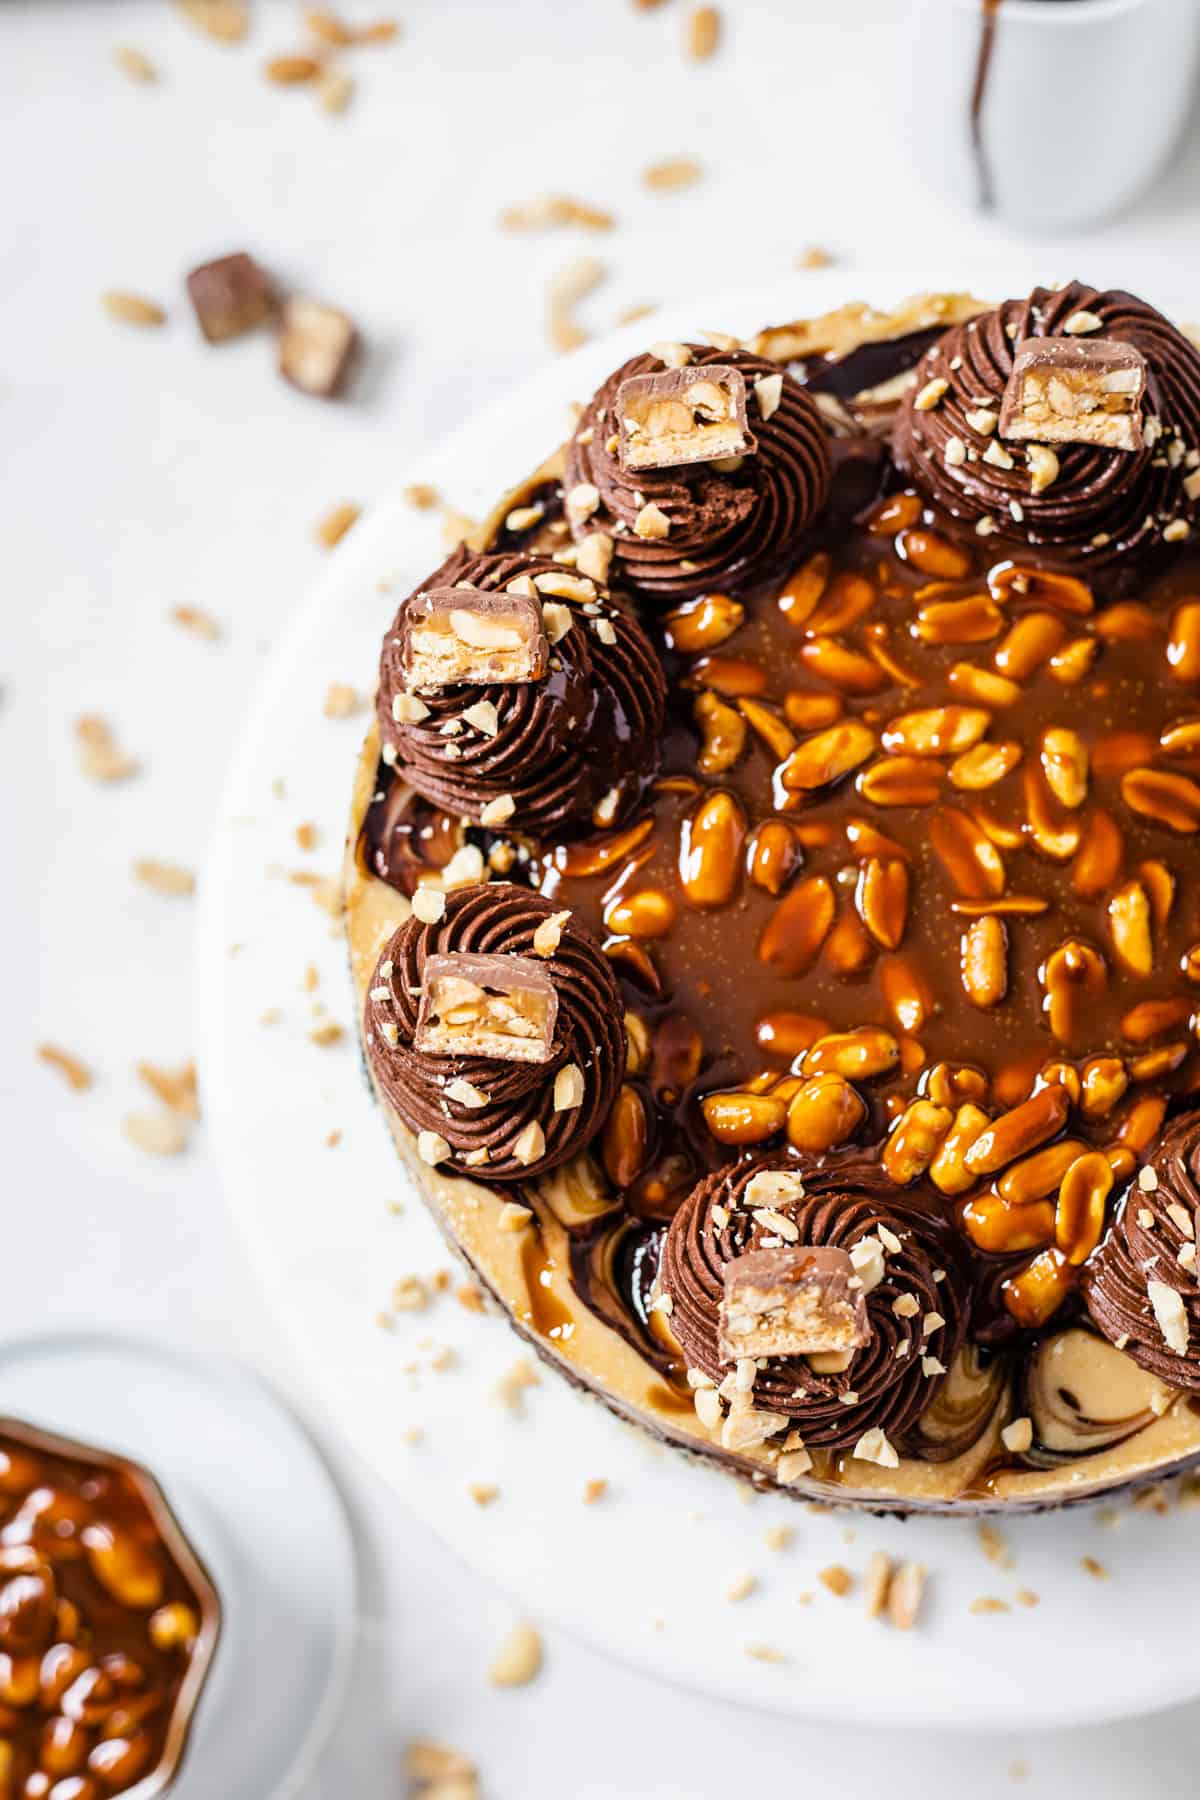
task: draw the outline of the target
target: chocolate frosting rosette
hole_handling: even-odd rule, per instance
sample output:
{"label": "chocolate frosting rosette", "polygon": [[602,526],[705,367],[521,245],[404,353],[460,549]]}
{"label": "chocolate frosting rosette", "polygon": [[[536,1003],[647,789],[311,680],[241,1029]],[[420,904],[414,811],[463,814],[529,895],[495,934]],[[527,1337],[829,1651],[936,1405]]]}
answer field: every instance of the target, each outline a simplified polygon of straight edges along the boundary
{"label": "chocolate frosting rosette", "polygon": [[1075,281],[1057,290],[1041,288],[948,330],[925,354],[897,420],[893,445],[897,464],[929,499],[956,520],[1007,545],[1036,550],[1063,565],[1104,567],[1136,548],[1185,540],[1200,506],[1200,352],[1152,306],[1121,290],[1100,291]]}
{"label": "chocolate frosting rosette", "polygon": [[608,794],[617,794],[598,822],[611,823],[654,765],[665,706],[665,678],[643,627],[594,583],[550,560],[517,553],[477,554],[462,546],[402,604],[382,646],[377,708],[385,758],[421,796],[450,814],[541,836],[587,823]]}
{"label": "chocolate frosting rosette", "polygon": [[602,1126],[623,1078],[626,1052],[622,1003],[610,964],[590,933],[541,894],[516,885],[494,883],[451,890],[439,917],[426,923],[414,914],[391,938],[378,961],[366,1001],[363,1033],[380,1090],[417,1137],[422,1160],[489,1181],[518,1181],[554,1169],[584,1147]]}
{"label": "chocolate frosting rosette", "polygon": [[[660,1291],[670,1297],[669,1327],[691,1369],[710,1380],[736,1408],[745,1369],[753,1372],[752,1403],[757,1411],[782,1415],[797,1427],[805,1447],[857,1451],[885,1464],[935,1398],[965,1336],[971,1304],[953,1233],[942,1217],[922,1204],[920,1188],[900,1194],[878,1163],[858,1152],[811,1167],[784,1157],[731,1165],[702,1179],[676,1214],[666,1236],[659,1273]],[[842,1343],[842,1352],[772,1353],[788,1333],[745,1338],[752,1366],[735,1354],[744,1270],[758,1289],[748,1299],[758,1318],[782,1317],[767,1297],[814,1277],[804,1252],[815,1252],[816,1314],[849,1304],[856,1315],[847,1329],[805,1336],[811,1321],[790,1313],[796,1341]]]}
{"label": "chocolate frosting rosette", "polygon": [[1088,1311],[1103,1334],[1140,1366],[1170,1386],[1200,1392],[1200,1283],[1197,1276],[1197,1233],[1200,1202],[1200,1112],[1192,1112],[1169,1124],[1154,1154],[1127,1191],[1108,1236],[1084,1270],[1083,1285]]}
{"label": "chocolate frosting rosette", "polygon": [[598,531],[612,540],[615,579],[643,598],[674,602],[736,581],[740,587],[768,578],[796,557],[796,539],[816,520],[829,494],[831,466],[824,424],[810,394],[780,366],[743,350],[692,344],[664,347],[672,362],[650,352],[638,355],[613,372],[586,407],[569,449],[563,490],[574,535],[583,541]]}

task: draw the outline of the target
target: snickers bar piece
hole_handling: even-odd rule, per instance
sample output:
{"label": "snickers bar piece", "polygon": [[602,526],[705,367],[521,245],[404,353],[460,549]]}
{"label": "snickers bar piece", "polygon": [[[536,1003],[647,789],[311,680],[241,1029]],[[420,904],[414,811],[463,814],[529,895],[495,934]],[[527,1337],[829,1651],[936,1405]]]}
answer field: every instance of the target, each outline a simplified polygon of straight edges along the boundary
{"label": "snickers bar piece", "polygon": [[334,398],[343,387],[358,344],[358,333],[353,321],[342,310],[300,297],[287,300],[283,310],[278,347],[278,363],[281,374],[294,386],[313,397]]}
{"label": "snickers bar piece", "polygon": [[257,326],[271,314],[274,308],[274,295],[269,277],[250,255],[244,252],[231,254],[197,267],[186,277],[186,287],[203,335],[209,343],[220,343],[241,335]]}
{"label": "snickers bar piece", "polygon": [[707,462],[756,450],[756,443],[747,426],[745,381],[740,371],[732,366],[705,364],[626,378],[618,387],[615,403],[619,435],[618,452],[621,468],[627,472]]}
{"label": "snickers bar piece", "polygon": [[509,591],[487,591],[468,587],[433,588],[416,594],[405,609],[403,666],[409,688],[439,688],[461,684],[514,683],[538,680],[545,674],[548,661],[548,644],[539,600],[535,596]]}
{"label": "snickers bar piece", "polygon": [[835,1247],[757,1249],[730,1260],[724,1267],[724,1292],[719,1315],[719,1355],[725,1363],[748,1357],[781,1357],[825,1352],[842,1353],[867,1345],[871,1334],[863,1287],[848,1253]]}
{"label": "snickers bar piece", "polygon": [[1138,349],[1104,338],[1063,337],[1027,338],[1017,346],[1012,373],[1005,388],[998,434],[1007,440],[1081,444],[1134,452],[1143,447],[1141,405],[1145,389],[1146,365]]}
{"label": "snickers bar piece", "polygon": [[544,967],[532,958],[508,954],[446,953],[428,957],[424,965],[423,990],[414,1039],[415,1049],[429,1054],[545,1064],[552,1057],[558,1005],[556,990]]}

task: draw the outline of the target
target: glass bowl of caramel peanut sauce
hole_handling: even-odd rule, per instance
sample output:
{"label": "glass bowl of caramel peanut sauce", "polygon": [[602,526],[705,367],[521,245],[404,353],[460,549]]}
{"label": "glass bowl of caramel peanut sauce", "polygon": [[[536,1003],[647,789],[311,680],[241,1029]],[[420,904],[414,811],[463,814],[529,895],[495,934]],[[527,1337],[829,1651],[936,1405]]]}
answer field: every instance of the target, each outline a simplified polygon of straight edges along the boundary
{"label": "glass bowl of caramel peanut sauce", "polygon": [[217,1592],[153,1476],[135,1461],[0,1415],[0,1800],[152,1800],[170,1790],[183,1760],[192,1720],[216,1650],[222,1613]]}

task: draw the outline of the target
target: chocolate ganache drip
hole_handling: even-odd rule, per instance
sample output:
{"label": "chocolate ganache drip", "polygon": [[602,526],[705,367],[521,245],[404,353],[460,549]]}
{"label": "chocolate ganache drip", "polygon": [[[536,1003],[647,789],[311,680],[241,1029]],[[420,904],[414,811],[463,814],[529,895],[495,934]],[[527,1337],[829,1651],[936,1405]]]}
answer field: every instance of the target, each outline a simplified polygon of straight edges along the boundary
{"label": "chocolate ganache drip", "polygon": [[1200,1202],[1200,1111],[1177,1118],[1166,1129],[1157,1150],[1126,1193],[1107,1238],[1084,1269],[1083,1288],[1090,1315],[1105,1336],[1142,1367],[1172,1387],[1200,1392],[1200,1284],[1197,1277],[1196,1237]]}
{"label": "chocolate ganache drip", "polygon": [[588,931],[544,896],[521,886],[495,883],[455,889],[446,896],[443,915],[430,924],[411,916],[383,948],[365,1004],[364,1032],[372,1068],[383,1094],[417,1137],[422,1159],[489,1181],[518,1181],[557,1167],[589,1142],[604,1123],[624,1074],[626,1050],[622,1004],[610,963]]}
{"label": "chocolate ganache drip", "polygon": [[[1013,299],[946,332],[924,355],[897,421],[893,445],[897,464],[935,504],[953,518],[1019,553],[1033,549],[1063,566],[1105,567],[1132,551],[1186,538],[1200,501],[1200,353],[1178,329],[1149,304],[1123,291],[1101,291],[1076,282],[1057,290],[1037,288],[1025,299]],[[1017,400],[1009,382],[1050,338],[1060,367],[1032,370],[1045,389],[1057,372],[1065,414],[1041,405],[1014,431],[1010,422]],[[1124,448],[1100,442],[1104,406],[1121,407],[1118,393],[1125,376],[1111,366],[1123,352],[1140,370]],[[1095,396],[1082,405],[1070,386],[1093,361]],[[1037,444],[1038,419],[1055,435]]]}
{"label": "chocolate ganache drip", "polygon": [[[402,604],[382,646],[377,708],[385,759],[429,802],[451,814],[536,835],[559,833],[588,822],[602,798],[615,789],[622,800],[605,822],[612,823],[656,764],[665,706],[665,677],[643,628],[601,588],[550,560],[517,553],[478,555],[462,546]],[[549,620],[536,673],[522,678],[414,684],[409,669],[414,616],[430,596],[465,588],[488,595],[500,595],[515,582],[527,607]]]}
{"label": "chocolate ganache drip", "polygon": [[797,558],[797,538],[814,522],[828,497],[832,470],[824,425],[814,402],[801,385],[778,365],[743,350],[688,344],[689,366],[738,371],[745,385],[745,422],[753,447],[744,455],[680,466],[624,468],[616,396],[623,383],[636,377],[660,376],[667,366],[656,354],[640,354],[615,371],[597,392],[583,414],[569,449],[564,487],[574,535],[584,540],[597,531],[612,536],[615,578],[642,598],[674,602],[732,582],[744,587],[769,577]]}
{"label": "chocolate ganache drip", "polygon": [[[689,1365],[719,1386],[728,1382],[734,1364],[720,1355],[720,1318],[728,1265],[765,1245],[853,1252],[865,1295],[866,1342],[851,1353],[844,1369],[823,1371],[805,1356],[760,1357],[753,1387],[753,1406],[793,1420],[807,1448],[851,1449],[876,1428],[898,1445],[934,1400],[966,1334],[969,1296],[953,1231],[923,1200],[921,1187],[900,1194],[876,1161],[858,1152],[811,1167],[788,1157],[731,1165],[702,1179],[671,1221],[663,1249],[659,1282],[672,1303],[668,1323]],[[796,1199],[777,1198],[764,1209],[755,1178],[765,1173],[800,1178],[804,1192]]]}

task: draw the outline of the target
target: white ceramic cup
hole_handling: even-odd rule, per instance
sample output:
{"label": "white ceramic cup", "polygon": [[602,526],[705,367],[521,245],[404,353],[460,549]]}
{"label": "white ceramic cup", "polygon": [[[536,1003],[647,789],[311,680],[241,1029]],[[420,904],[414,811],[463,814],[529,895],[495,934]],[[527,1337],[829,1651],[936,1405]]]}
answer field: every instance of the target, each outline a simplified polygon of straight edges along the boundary
{"label": "white ceramic cup", "polygon": [[950,200],[1034,232],[1071,228],[1127,207],[1161,169],[1194,100],[1200,32],[1200,0],[991,0],[910,0],[896,10],[900,30],[898,99],[902,132],[919,172]]}

